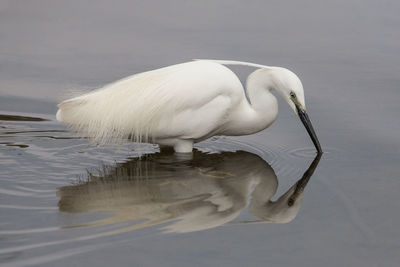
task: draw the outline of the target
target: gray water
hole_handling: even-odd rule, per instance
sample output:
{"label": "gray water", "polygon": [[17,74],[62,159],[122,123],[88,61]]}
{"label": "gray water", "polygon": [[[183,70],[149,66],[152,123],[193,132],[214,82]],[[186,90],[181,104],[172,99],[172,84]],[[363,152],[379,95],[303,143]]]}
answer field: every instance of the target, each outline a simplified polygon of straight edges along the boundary
{"label": "gray water", "polygon": [[[400,164],[399,120],[400,108],[400,22],[398,1],[122,1],[0,1],[0,265],[5,266],[295,266],[397,266],[400,261],[400,205],[398,200]],[[300,122],[284,102],[280,102],[279,118],[270,128],[255,135],[240,137],[217,137],[198,144],[196,153],[187,157],[159,152],[156,146],[127,143],[118,149],[89,146],[86,139],[77,138],[55,119],[56,104],[72,92],[89,90],[131,74],[186,61],[195,58],[233,59],[286,67],[298,74],[305,88],[307,109],[325,152],[318,165],[313,146]],[[252,68],[233,67],[243,82]],[[310,166],[314,174],[303,175]]]}

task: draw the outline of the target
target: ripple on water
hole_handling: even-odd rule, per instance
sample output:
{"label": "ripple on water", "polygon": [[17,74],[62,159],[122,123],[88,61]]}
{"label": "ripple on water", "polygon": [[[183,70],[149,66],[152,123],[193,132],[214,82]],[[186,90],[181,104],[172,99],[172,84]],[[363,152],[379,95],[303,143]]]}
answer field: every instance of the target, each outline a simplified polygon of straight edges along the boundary
{"label": "ripple on water", "polygon": [[[21,218],[20,222],[1,228],[0,235],[7,235],[9,239],[19,240],[18,236],[29,235],[34,242],[30,244],[16,242],[15,246],[0,250],[0,255],[45,247],[63,246],[76,243],[117,233],[152,226],[164,221],[157,217],[152,221],[140,221],[132,225],[117,221],[125,219],[124,212],[113,217],[105,216],[97,217],[89,212],[61,213],[56,205],[48,206],[60,200],[55,194],[62,188],[75,181],[88,170],[104,165],[109,166],[111,172],[118,167],[118,162],[130,161],[144,154],[157,152],[155,145],[139,145],[131,144],[118,148],[101,148],[87,145],[87,140],[76,139],[60,124],[50,118],[42,119],[19,114],[3,118],[4,124],[0,131],[0,139],[11,144],[22,144],[27,146],[14,148],[21,152],[11,154],[9,149],[4,155],[14,167],[7,167],[7,176],[0,185],[0,194],[9,201],[0,205],[0,209],[10,211],[3,213],[12,218]],[[148,179],[146,183],[136,185],[132,180],[99,179],[89,185],[69,186],[76,193],[63,196],[64,203],[73,203],[88,196],[86,189],[94,196],[92,202],[97,199],[96,194],[106,200],[108,196],[128,197],[138,196],[139,192],[150,193],[170,189],[179,192],[189,192],[190,188],[198,190],[204,187],[196,197],[189,198],[185,195],[178,201],[187,201],[191,205],[195,203],[206,204],[213,201],[224,200],[218,194],[209,199],[210,192],[218,192],[223,183],[227,183],[226,190],[230,189],[230,184],[223,177],[234,177],[231,172],[236,168],[240,178],[234,184],[245,183],[247,179],[240,179],[258,169],[266,171],[272,175],[274,170],[278,175],[297,172],[299,166],[295,164],[288,164],[290,158],[314,158],[315,152],[312,148],[296,149],[291,150],[280,146],[272,146],[251,141],[244,141],[228,137],[216,137],[195,145],[199,150],[213,154],[226,151],[246,151],[251,153],[232,153],[243,157],[233,163],[228,169],[214,170],[215,164],[203,164],[198,168],[166,162],[166,169],[161,168],[162,162],[155,163],[151,161],[139,163],[144,168],[120,168],[120,174],[129,174],[134,171],[145,171],[151,174],[153,164],[160,168],[156,178],[165,177],[164,181]],[[147,202],[147,208],[162,208],[162,204],[153,205],[154,200]],[[35,241],[33,236],[45,236],[49,242]],[[55,221],[49,220],[43,221],[43,212],[50,218],[58,217]],[[203,159],[211,160],[220,159],[205,155]],[[82,208],[87,201],[81,201],[76,208]],[[185,174],[185,179],[178,179],[177,173]],[[106,205],[100,202],[102,208],[113,202],[105,200]],[[126,214],[132,214],[130,207],[127,207]],[[138,213],[144,205],[137,205]],[[161,216],[163,212],[156,212],[154,216]],[[270,183],[277,186],[271,176]],[[26,218],[30,218],[31,222],[25,224]],[[73,225],[86,226],[79,229]],[[142,187],[147,190],[134,191]],[[252,160],[254,165],[245,163]],[[193,179],[197,176],[203,179]],[[119,201],[113,197],[112,201]],[[226,222],[217,222],[221,225]],[[78,189],[83,190],[82,195]]]}
{"label": "ripple on water", "polygon": [[214,152],[223,151],[234,151],[241,150],[251,152],[260,156],[267,160],[271,164],[273,160],[279,159],[279,152],[276,151],[271,147],[267,145],[254,142],[249,142],[241,140],[234,139],[229,137],[215,137],[211,139],[203,142],[202,141],[200,148],[204,147],[206,148],[201,151],[214,150]]}
{"label": "ripple on water", "polygon": [[[254,153],[260,156],[269,163],[280,176],[285,177],[292,177],[300,172],[298,164],[291,164],[296,160],[307,161],[314,159],[317,155],[316,149],[312,146],[295,148],[282,145],[272,144],[274,145],[266,144],[262,144],[252,141],[249,142],[229,137],[216,137],[202,143],[205,147],[217,150],[224,150],[224,148],[228,148],[232,151],[237,150],[242,150]],[[335,160],[346,155],[346,151],[331,147],[323,146],[323,156],[322,154],[323,161],[328,160]]]}
{"label": "ripple on water", "polygon": [[[288,157],[299,158],[311,158],[316,156],[316,151],[314,147],[300,147],[302,148],[289,149],[285,151],[285,153]],[[329,147],[323,147],[323,156],[324,160],[330,160],[335,159],[345,152],[343,151],[335,148]]]}
{"label": "ripple on water", "polygon": [[[218,137],[201,143],[206,147],[214,149],[224,150],[225,148],[229,148],[228,152],[229,151],[236,151],[241,150],[250,152],[258,155],[261,157],[273,167],[274,171],[282,177],[295,177],[303,170],[299,170],[299,164],[291,164],[293,161],[293,157],[288,154],[290,149],[284,147],[279,145],[275,145],[271,146],[267,144],[261,144],[253,141],[248,141],[238,140],[234,138],[228,137]],[[304,156],[304,158],[309,160],[314,159],[316,154],[311,154]]]}
{"label": "ripple on water", "polygon": [[0,114],[0,120],[5,121],[47,121],[47,119],[40,118],[38,117],[34,117],[24,116],[16,115]]}

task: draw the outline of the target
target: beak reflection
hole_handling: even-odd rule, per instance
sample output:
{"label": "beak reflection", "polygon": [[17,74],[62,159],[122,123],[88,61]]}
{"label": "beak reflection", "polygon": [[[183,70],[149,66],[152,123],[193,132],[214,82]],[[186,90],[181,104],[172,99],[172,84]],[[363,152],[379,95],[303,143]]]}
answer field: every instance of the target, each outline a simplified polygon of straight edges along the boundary
{"label": "beak reflection", "polygon": [[318,153],[319,154],[323,154],[322,149],[316,134],[314,130],[311,122],[305,110],[300,107],[296,103],[297,112],[298,110],[298,115],[300,119],[305,127]]}
{"label": "beak reflection", "polygon": [[296,201],[299,197],[303,193],[304,189],[309,181],[314,172],[317,167],[320,160],[322,156],[322,153],[318,153],[316,157],[314,159],[309,167],[303,175],[301,179],[296,183],[294,192],[293,193],[290,198],[289,197],[288,204],[289,206],[293,206]]}

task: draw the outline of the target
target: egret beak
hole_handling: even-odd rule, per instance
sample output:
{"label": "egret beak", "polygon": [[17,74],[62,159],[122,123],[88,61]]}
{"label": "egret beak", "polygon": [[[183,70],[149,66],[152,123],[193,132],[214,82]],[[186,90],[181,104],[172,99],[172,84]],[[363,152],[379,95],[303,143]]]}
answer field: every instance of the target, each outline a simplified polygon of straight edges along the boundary
{"label": "egret beak", "polygon": [[298,115],[306,129],[308,133],[311,138],[314,145],[319,155],[323,153],[321,147],[321,146],[313,128],[312,124],[306,112],[299,104],[295,102],[296,110],[297,108]]}

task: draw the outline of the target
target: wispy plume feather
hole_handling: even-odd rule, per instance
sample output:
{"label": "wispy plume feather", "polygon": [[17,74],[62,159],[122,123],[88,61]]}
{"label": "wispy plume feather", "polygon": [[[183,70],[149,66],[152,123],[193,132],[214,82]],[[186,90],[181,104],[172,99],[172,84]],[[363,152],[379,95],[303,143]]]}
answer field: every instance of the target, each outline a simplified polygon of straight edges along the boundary
{"label": "wispy plume feather", "polygon": [[164,68],[142,73],[125,78],[105,86],[89,93],[61,102],[58,106],[57,119],[67,124],[74,130],[81,134],[86,135],[94,142],[102,144],[119,142],[124,139],[130,139],[137,142],[146,142],[150,140],[153,129],[157,126],[161,119],[167,117],[169,112],[172,113],[175,105],[179,105],[179,101],[172,99],[174,95],[168,92],[169,83],[176,75],[172,75],[178,71],[172,67]]}
{"label": "wispy plume feather", "polygon": [[269,69],[273,67],[269,66],[258,64],[247,62],[237,61],[227,60],[223,60],[205,59],[193,59],[197,61],[203,60],[204,61],[209,61],[217,63],[224,65],[238,65],[254,67],[259,68],[265,68]]}

